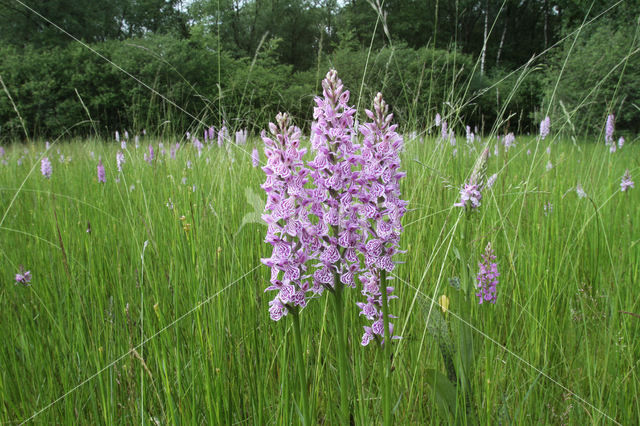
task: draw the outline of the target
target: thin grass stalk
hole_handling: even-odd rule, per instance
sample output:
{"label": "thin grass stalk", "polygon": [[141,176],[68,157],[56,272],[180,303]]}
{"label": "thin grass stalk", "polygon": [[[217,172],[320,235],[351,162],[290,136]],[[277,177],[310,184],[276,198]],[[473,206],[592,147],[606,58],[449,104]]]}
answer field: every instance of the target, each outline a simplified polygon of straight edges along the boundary
{"label": "thin grass stalk", "polygon": [[336,331],[338,346],[338,361],[340,397],[340,419],[339,424],[345,425],[350,424],[349,401],[349,390],[347,352],[348,347],[346,337],[344,323],[344,299],[343,295],[344,285],[340,280],[338,274],[334,274],[334,289],[333,294]]}
{"label": "thin grass stalk", "polygon": [[384,373],[383,378],[383,394],[382,398],[383,406],[383,425],[388,426],[392,424],[391,401],[391,333],[389,325],[388,296],[386,288],[387,274],[386,270],[382,269],[380,272],[380,289],[382,296],[382,304],[384,333],[383,356],[383,369]]}
{"label": "thin grass stalk", "polygon": [[301,340],[301,336],[299,314],[296,309],[292,314],[294,329],[294,333],[295,355],[300,385],[300,396],[302,408],[302,425],[311,425],[307,387],[307,379],[303,356],[303,352]]}

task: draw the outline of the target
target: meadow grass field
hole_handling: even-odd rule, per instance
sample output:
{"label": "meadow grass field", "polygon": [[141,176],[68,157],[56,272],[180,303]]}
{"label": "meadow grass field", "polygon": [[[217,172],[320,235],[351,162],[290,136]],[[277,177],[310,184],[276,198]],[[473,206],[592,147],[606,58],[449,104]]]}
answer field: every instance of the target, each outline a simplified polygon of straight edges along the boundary
{"label": "meadow grass field", "polygon": [[[116,152],[122,148],[115,141],[73,140],[53,142],[47,151],[44,142],[9,145],[0,162],[0,261],[2,271],[0,307],[0,422],[10,424],[22,422],[68,424],[297,424],[300,420],[291,320],[274,321],[269,318],[269,268],[259,262],[272,252],[264,240],[267,227],[258,220],[265,202],[264,171],[251,165],[250,151],[257,145],[263,163],[262,141],[254,136],[245,144],[224,149],[206,144],[201,155],[184,139],[174,158],[169,154],[178,138],[140,136],[139,148],[129,139],[121,172],[116,168]],[[393,272],[396,300],[391,301],[400,340],[394,341],[391,379],[395,424],[637,424],[640,420],[640,302],[638,284],[640,261],[639,188],[621,192],[620,181],[627,168],[633,178],[639,176],[639,147],[631,142],[612,154],[602,140],[566,140],[519,136],[511,149],[494,152],[495,138],[453,147],[432,135],[405,136],[401,167],[407,174],[400,187],[409,209],[403,219],[400,262]],[[339,424],[339,381],[331,302],[327,294],[310,302],[300,315],[311,409],[315,423]],[[352,422],[365,425],[382,423],[380,345],[360,346],[364,320],[355,304],[361,292],[345,290],[349,370],[354,385],[349,398]],[[478,304],[474,294],[462,295],[453,284],[462,276],[467,252],[469,272],[476,276],[480,255],[491,241],[500,273],[496,304]],[[498,174],[493,188],[484,190],[481,206],[470,215],[453,206],[485,142],[490,150],[486,175]],[[443,388],[436,377],[446,373],[440,348],[448,346],[473,361],[467,393],[454,393],[455,409],[447,411]],[[46,179],[40,171],[43,156],[52,162],[52,176]],[[28,286],[15,282],[22,266],[32,277]],[[106,183],[98,182],[96,170],[100,158],[106,169]],[[156,154],[150,163],[143,159],[151,144]],[[587,197],[577,195],[579,183]]]}

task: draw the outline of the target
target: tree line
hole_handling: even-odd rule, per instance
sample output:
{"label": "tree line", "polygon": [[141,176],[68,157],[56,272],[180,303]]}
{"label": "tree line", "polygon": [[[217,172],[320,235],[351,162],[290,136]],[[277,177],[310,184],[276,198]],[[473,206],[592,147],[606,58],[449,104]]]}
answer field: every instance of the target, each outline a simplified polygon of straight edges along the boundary
{"label": "tree line", "polygon": [[[195,115],[215,123],[232,120],[259,126],[276,112],[274,108],[290,107],[302,122],[309,119],[311,98],[328,66],[336,66],[355,92],[364,80],[366,93],[384,88],[394,111],[415,127],[423,124],[438,111],[447,112],[458,121],[498,129],[533,131],[540,116],[548,113],[574,132],[597,132],[601,117],[612,111],[620,117],[619,126],[637,132],[637,104],[640,88],[637,32],[640,0],[577,2],[573,0],[290,0],[104,0],[96,3],[77,0],[0,0],[0,74],[28,126],[35,133],[47,135],[67,129],[90,115],[100,126],[76,126],[74,132],[104,131],[114,126],[152,125],[170,112],[180,125],[192,124],[193,116],[179,119],[170,104],[143,90],[100,58],[92,56],[56,25],[92,47],[147,82]],[[0,98],[0,137],[20,130],[9,96]]]}

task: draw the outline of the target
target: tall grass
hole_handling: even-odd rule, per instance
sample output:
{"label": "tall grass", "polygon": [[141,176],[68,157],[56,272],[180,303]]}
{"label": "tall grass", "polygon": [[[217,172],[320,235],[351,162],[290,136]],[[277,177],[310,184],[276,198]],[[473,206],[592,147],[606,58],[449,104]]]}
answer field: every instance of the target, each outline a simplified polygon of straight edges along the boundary
{"label": "tall grass", "polygon": [[[179,150],[176,160],[159,156],[151,166],[142,160],[143,146],[159,141],[143,138],[139,151],[130,143],[120,183],[116,183],[115,145],[95,140],[52,145],[49,154],[55,171],[48,181],[37,172],[43,144],[11,147],[0,170],[0,198],[3,211],[1,256],[3,283],[0,299],[1,372],[0,377],[0,418],[4,423],[31,419],[38,422],[97,422],[298,423],[297,386],[290,323],[269,321],[264,291],[269,272],[258,260],[269,255],[262,225],[251,223],[239,229],[244,215],[254,210],[244,198],[245,187],[259,194],[262,172],[251,167],[248,156],[236,155],[235,163],[217,146],[204,151],[200,159],[190,145]],[[637,147],[629,144],[612,156],[603,144],[574,144],[564,141],[551,144],[552,171],[545,171],[546,154],[526,155],[538,141],[521,137],[509,154],[507,168],[504,153],[489,158],[489,174],[498,172],[498,183],[484,197],[477,225],[461,245],[459,209],[451,208],[476,154],[461,147],[454,158],[451,147],[429,138],[409,140],[402,160],[408,175],[401,190],[413,209],[406,215],[402,244],[408,251],[396,272],[398,326],[403,338],[394,348],[393,395],[399,396],[394,405],[397,424],[445,422],[428,385],[427,370],[443,368],[436,344],[426,330],[433,299],[452,292],[447,279],[461,274],[453,251],[464,248],[478,255],[488,240],[494,245],[502,274],[496,306],[473,306],[470,324],[479,354],[472,386],[478,423],[517,422],[635,423],[640,407],[637,370],[639,319],[623,312],[640,312],[634,284],[638,278],[640,232],[632,225],[639,212],[637,192],[620,193],[618,183],[626,167],[637,176]],[[299,315],[311,380],[311,404],[319,422],[335,423],[338,418],[337,358],[332,328],[326,329],[328,308],[325,297]],[[356,295],[346,291],[346,322],[356,386],[352,401],[356,424],[380,423],[382,372],[374,370],[381,352],[358,344],[364,323],[355,306]],[[33,273],[31,286],[14,285],[12,277],[22,264]],[[107,167],[107,184],[99,184],[95,173],[98,155]],[[459,307],[452,303],[445,320],[457,327]],[[573,189],[579,181],[590,198],[580,200]],[[543,205],[551,201],[554,211],[545,215]],[[72,162],[58,162],[57,150]]]}
{"label": "tall grass", "polygon": [[[151,166],[142,159],[147,145],[163,142],[168,153],[175,131],[169,122],[152,137],[142,137],[139,150],[130,140],[122,175],[115,171],[116,144],[97,139],[56,142],[46,154],[43,142],[10,146],[0,166],[0,338],[0,422],[111,423],[289,424],[301,422],[291,322],[271,322],[263,294],[270,272],[259,260],[269,255],[264,225],[243,219],[256,210],[244,190],[261,195],[262,171],[252,168],[244,146],[233,150],[234,162],[223,148],[209,147],[201,156],[184,140],[175,160],[159,154]],[[640,410],[638,363],[640,356],[640,301],[636,292],[640,263],[640,232],[633,222],[640,212],[638,192],[621,193],[618,185],[626,167],[635,178],[640,175],[638,144],[630,143],[615,154],[591,140],[517,138],[517,147],[489,158],[488,175],[498,173],[496,186],[485,194],[474,225],[462,234],[461,209],[452,208],[482,146],[467,147],[459,140],[457,156],[450,145],[430,136],[438,131],[413,118],[401,128],[423,130],[418,136],[408,137],[402,159],[407,176],[402,185],[403,197],[410,201],[401,245],[407,250],[395,272],[397,330],[404,338],[393,346],[392,394],[399,398],[392,403],[396,424],[492,423],[638,423]],[[302,344],[308,365],[310,409],[318,423],[339,423],[338,359],[326,296],[300,313]],[[470,383],[473,418],[461,408],[448,416],[438,409],[438,395],[431,386],[430,372],[444,370],[439,349],[429,330],[438,316],[455,331],[472,332],[477,372]],[[365,320],[358,315],[355,292],[345,292],[345,320],[349,343],[349,359],[355,384],[350,409],[356,425],[382,423],[380,351],[358,345]],[[501,275],[496,306],[472,305],[465,317],[448,280],[463,273],[457,252],[469,252],[478,259],[488,240],[497,253]],[[450,103],[430,106],[456,125],[463,124],[463,109],[475,100],[467,85],[459,86],[451,69]],[[14,285],[13,277],[22,265],[34,275],[30,286]],[[51,158],[54,170],[50,181],[39,175],[39,160],[44,154]],[[500,117],[484,140],[493,152],[497,131],[508,117]],[[223,115],[221,93],[202,116]],[[98,183],[95,169],[100,156],[107,169],[107,184]],[[447,312],[441,314],[437,299],[444,294],[452,301]],[[580,182],[589,196],[581,200],[574,190]],[[517,72],[521,79],[534,68],[530,62]],[[387,67],[398,67],[391,53]],[[407,92],[407,110],[415,95]],[[416,90],[430,90],[426,80]]]}

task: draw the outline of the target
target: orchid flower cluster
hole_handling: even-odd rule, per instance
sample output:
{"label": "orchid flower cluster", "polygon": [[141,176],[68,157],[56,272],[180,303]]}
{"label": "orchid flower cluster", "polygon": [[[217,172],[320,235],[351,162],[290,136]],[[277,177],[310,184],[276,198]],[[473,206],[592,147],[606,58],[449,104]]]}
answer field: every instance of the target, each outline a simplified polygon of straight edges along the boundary
{"label": "orchid flower cluster", "polygon": [[622,192],[626,192],[629,188],[634,188],[634,183],[631,177],[630,173],[628,169],[626,169],[620,184]]}
{"label": "orchid flower cluster", "polygon": [[460,190],[460,202],[454,203],[454,207],[461,207],[465,208],[469,207],[470,211],[477,209],[481,205],[482,195],[482,191],[487,187],[491,187],[495,182],[495,178],[492,176],[489,181],[485,182],[486,174],[486,165],[489,154],[489,150],[485,148],[476,162],[471,176],[467,182],[465,182]]}
{"label": "orchid flower cluster", "polygon": [[104,166],[100,158],[97,167],[97,178],[99,183],[106,183],[106,175]]}
{"label": "orchid flower cluster", "polygon": [[497,269],[497,264],[495,263],[496,257],[492,248],[491,243],[488,243],[482,256],[482,262],[478,263],[479,271],[476,278],[478,282],[477,285],[478,292],[476,295],[479,300],[479,304],[486,302],[495,303],[496,299],[496,287],[498,283],[498,278],[500,275]]}
{"label": "orchid flower cluster", "polygon": [[549,135],[550,131],[550,120],[549,116],[546,116],[540,123],[540,136],[541,140],[543,140]]}
{"label": "orchid flower cluster", "polygon": [[[305,306],[310,297],[318,296],[326,290],[333,291],[339,286],[356,288],[356,279],[361,280],[366,301],[358,304],[362,312],[374,324],[366,329],[361,343],[365,345],[377,335],[384,336],[380,306],[381,288],[380,271],[391,272],[394,268],[393,256],[397,251],[402,226],[400,221],[406,210],[407,202],[400,199],[399,181],[405,174],[400,171],[399,153],[403,145],[403,139],[396,131],[396,125],[391,125],[392,116],[380,93],[375,97],[373,111],[365,111],[370,121],[356,129],[354,123],[355,109],[348,104],[349,96],[335,70],[330,70],[322,82],[323,97],[316,97],[310,138],[314,159],[305,163],[306,149],[300,147],[301,131],[290,124],[287,114],[278,114],[276,122],[269,125],[270,135],[262,132],[267,163],[262,169],[268,177],[262,187],[268,195],[263,218],[268,226],[266,241],[273,246],[272,256],[261,261],[272,269],[269,290],[278,292],[269,307],[271,318],[276,321],[289,312]],[[358,132],[362,134],[362,144],[357,143]],[[390,294],[394,288],[385,286],[384,291]]]}
{"label": "orchid flower cluster", "polygon": [[615,117],[613,114],[609,114],[606,121],[605,132],[605,145],[608,146],[613,146],[613,151],[611,152],[615,152],[615,144],[613,138],[614,131],[615,127]]}

